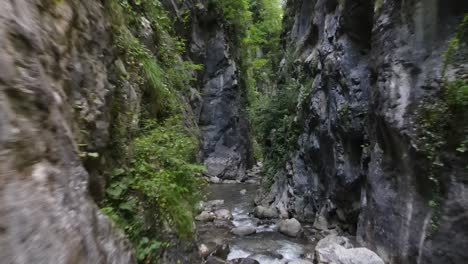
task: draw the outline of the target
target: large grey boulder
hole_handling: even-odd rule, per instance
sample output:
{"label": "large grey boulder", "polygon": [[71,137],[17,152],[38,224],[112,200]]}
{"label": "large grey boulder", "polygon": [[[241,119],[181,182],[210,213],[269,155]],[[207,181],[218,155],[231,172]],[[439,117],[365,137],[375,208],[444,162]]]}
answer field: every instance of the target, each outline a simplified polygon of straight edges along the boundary
{"label": "large grey boulder", "polygon": [[323,248],[333,244],[337,244],[345,248],[352,248],[353,246],[349,239],[345,237],[336,235],[337,234],[331,234],[320,240],[319,241],[316,246],[316,249]]}
{"label": "large grey boulder", "polygon": [[240,236],[244,236],[249,235],[256,233],[256,228],[252,226],[248,225],[246,226],[242,226],[234,228],[231,230],[233,234]]}
{"label": "large grey boulder", "polygon": [[302,227],[300,223],[297,219],[293,218],[289,219],[285,219],[280,221],[278,225],[278,228],[279,232],[292,237],[296,237],[301,233],[302,229]]}
{"label": "large grey boulder", "polygon": [[315,258],[318,264],[384,264],[384,262],[377,254],[366,248],[354,248],[348,238],[340,236],[334,234],[326,237],[320,240],[317,244],[315,250]]}
{"label": "large grey boulder", "polygon": [[233,218],[233,217],[231,213],[228,209],[219,209],[214,212],[216,219],[221,220],[229,220]]}
{"label": "large grey boulder", "polygon": [[315,254],[315,258],[318,264],[384,264],[384,261],[375,253],[366,248],[352,248],[348,249],[340,245],[336,244],[330,244],[330,245],[316,249]]}
{"label": "large grey boulder", "polygon": [[257,218],[262,219],[267,219],[276,218],[278,217],[278,213],[276,209],[276,208],[260,206],[257,206],[254,211],[254,214]]}

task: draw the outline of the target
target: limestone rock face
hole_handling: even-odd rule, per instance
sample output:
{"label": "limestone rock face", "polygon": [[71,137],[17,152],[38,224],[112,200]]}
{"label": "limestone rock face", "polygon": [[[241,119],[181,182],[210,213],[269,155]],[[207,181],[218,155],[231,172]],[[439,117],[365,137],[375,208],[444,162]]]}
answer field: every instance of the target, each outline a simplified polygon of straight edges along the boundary
{"label": "limestone rock face", "polygon": [[[246,109],[245,89],[242,85],[238,69],[239,53],[238,47],[235,42],[236,37],[228,34],[221,15],[214,10],[197,7],[188,7],[196,10],[192,23],[191,35],[189,39],[190,47],[190,57],[197,63],[204,64],[204,70],[198,77],[201,84],[200,92],[202,100],[200,111],[199,125],[202,136],[202,142],[201,157],[207,169],[207,176],[216,177],[223,180],[232,180],[245,178],[246,170],[253,166],[253,155],[250,137],[250,129]],[[185,2],[184,6],[191,5]]]}
{"label": "limestone rock face", "polygon": [[79,106],[81,119],[96,126],[89,131],[95,136],[92,142],[93,147],[101,147],[109,140],[106,110],[109,105],[108,99],[113,90],[108,81],[107,70],[110,66],[108,28],[100,1],[85,0],[43,1],[20,1],[1,1],[0,6],[0,225],[0,257],[2,263],[20,264],[27,263],[135,263],[129,244],[123,236],[113,228],[109,219],[100,212],[89,194],[88,187],[90,180],[88,172],[84,169],[77,144],[77,126],[73,105]]}
{"label": "limestone rock face", "polygon": [[[430,161],[417,132],[421,130],[420,111],[427,103],[442,97],[444,86],[442,75],[444,64],[443,54],[468,8],[466,1],[381,1],[329,1],[289,0],[286,6],[283,37],[284,50],[289,51],[281,62],[278,84],[300,79],[304,92],[298,105],[296,122],[301,129],[296,147],[282,171],[277,172],[273,185],[262,196],[261,203],[278,208],[282,215],[291,215],[302,221],[314,223],[320,229],[339,227],[357,235],[358,242],[374,251],[388,263],[463,263],[468,257],[468,213],[466,171],[466,153],[459,153],[449,143],[437,152],[441,162]],[[447,80],[466,79],[467,73],[466,39],[463,39],[455,60],[445,71]],[[436,185],[430,176],[434,163],[439,166]],[[461,132],[466,120],[453,120]],[[455,141],[458,131],[448,141]]]}

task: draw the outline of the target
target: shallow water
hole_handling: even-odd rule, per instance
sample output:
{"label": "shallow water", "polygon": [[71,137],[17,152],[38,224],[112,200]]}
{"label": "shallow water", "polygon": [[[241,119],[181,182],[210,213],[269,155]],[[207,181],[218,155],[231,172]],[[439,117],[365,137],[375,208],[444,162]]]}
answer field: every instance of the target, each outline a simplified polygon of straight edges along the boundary
{"label": "shallow water", "polygon": [[[314,243],[304,238],[292,238],[284,235],[276,231],[276,224],[277,220],[263,222],[259,225],[259,219],[257,219],[251,214],[254,209],[254,200],[255,194],[258,188],[257,184],[244,184],[238,183],[234,184],[212,184],[206,189],[207,200],[224,200],[224,204],[219,208],[225,208],[230,210],[233,216],[232,221],[223,223],[198,223],[198,231],[201,242],[208,245],[229,243],[230,251],[227,260],[250,257],[258,261],[262,264],[285,264],[292,260],[297,260],[310,259],[314,247]],[[235,236],[230,231],[231,227],[247,226],[245,225],[255,226],[257,233],[247,236]],[[245,195],[240,193],[245,189]]]}

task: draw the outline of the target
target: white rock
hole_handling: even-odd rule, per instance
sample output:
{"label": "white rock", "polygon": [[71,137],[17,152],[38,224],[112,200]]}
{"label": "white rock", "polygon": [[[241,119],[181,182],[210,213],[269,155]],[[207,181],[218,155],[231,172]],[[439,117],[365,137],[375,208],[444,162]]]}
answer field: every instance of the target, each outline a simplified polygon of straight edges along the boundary
{"label": "white rock", "polygon": [[241,195],[245,195],[247,191],[246,189],[242,189],[240,192]]}
{"label": "white rock", "polygon": [[333,244],[337,244],[344,247],[345,248],[352,248],[353,246],[349,239],[345,237],[336,235],[337,234],[332,234],[330,235],[329,235],[319,241],[316,246],[316,249],[323,248],[329,246]]}
{"label": "white rock", "polygon": [[229,220],[233,218],[232,214],[231,213],[228,209],[218,209],[220,210],[216,210],[214,213],[216,217],[216,219],[223,220]]}
{"label": "white rock", "polygon": [[[347,248],[344,246],[350,246],[349,240],[339,236],[331,235],[319,241],[315,250],[315,257],[318,264],[384,264],[384,262],[377,254],[366,248]],[[343,244],[343,246],[337,243]]]}
{"label": "white rock", "polygon": [[201,244],[199,247],[199,252],[202,257],[205,258],[211,253],[209,249],[205,244]]}
{"label": "white rock", "polygon": [[278,225],[279,227],[279,232],[292,237],[297,237],[298,235],[302,230],[302,228],[300,222],[294,218],[289,219],[281,220]]}
{"label": "white rock", "polygon": [[214,184],[221,183],[221,179],[220,179],[217,177],[210,177],[209,180],[211,183],[216,183]]}
{"label": "white rock", "polygon": [[200,221],[206,222],[209,221],[213,221],[215,218],[215,214],[212,213],[207,211],[203,211],[203,212],[199,214],[199,215],[195,217],[195,220]]}

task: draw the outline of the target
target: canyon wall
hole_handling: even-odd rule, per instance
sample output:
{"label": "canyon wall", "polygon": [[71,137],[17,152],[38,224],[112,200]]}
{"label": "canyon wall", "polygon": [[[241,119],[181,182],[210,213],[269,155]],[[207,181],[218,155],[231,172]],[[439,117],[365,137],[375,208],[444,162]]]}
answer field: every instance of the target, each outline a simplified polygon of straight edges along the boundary
{"label": "canyon wall", "polygon": [[[463,263],[468,257],[465,249],[468,242],[467,211],[466,152],[455,150],[466,135],[466,116],[433,110],[445,104],[449,84],[457,81],[463,83],[467,76],[466,37],[458,27],[468,9],[466,1],[378,1],[288,0],[286,6],[284,19],[283,48],[285,55],[280,66],[278,87],[288,83],[301,83],[301,88],[294,125],[300,127],[296,146],[283,170],[276,173],[273,183],[263,195],[262,202],[276,207],[283,217],[294,216],[304,221],[313,222],[317,229],[339,228],[356,236],[360,243],[374,250],[389,263]],[[450,48],[449,41],[456,36],[461,37],[456,53],[449,62],[445,55]],[[428,124],[439,114],[436,124]]]}
{"label": "canyon wall", "polygon": [[[0,258],[7,263],[135,263],[130,243],[124,236],[98,208],[105,201],[107,184],[115,171],[128,165],[132,157],[132,141],[139,130],[142,112],[161,111],[152,98],[147,85],[142,79],[144,74],[128,55],[140,57],[145,52],[160,59],[161,49],[153,44],[158,40],[167,39],[167,32],[155,32],[143,12],[134,18],[139,24],[130,32],[147,46],[143,49],[122,49],[115,33],[120,25],[112,24],[121,19],[110,6],[114,1],[74,0],[48,0],[26,1],[21,0],[0,2],[0,180]],[[195,82],[180,99],[186,124],[201,134],[200,161],[206,164],[209,176],[230,179],[241,178],[252,164],[249,128],[238,68],[239,57],[233,34],[229,33],[218,7],[210,6],[210,1],[162,1],[175,24],[180,23],[171,34],[177,34],[188,42],[183,52],[184,59],[202,65],[202,70],[192,72]],[[173,237],[168,237],[176,245],[168,249],[162,260],[170,263],[178,261],[193,262],[199,261],[196,249],[191,242],[182,242]],[[182,15],[188,15],[190,21],[182,23]]]}
{"label": "canyon wall", "polygon": [[243,179],[246,171],[253,165],[253,154],[250,136],[250,127],[246,110],[246,89],[243,85],[240,66],[240,50],[241,46],[237,30],[230,25],[223,16],[222,9],[222,4],[217,4],[210,1],[200,1],[194,5],[189,2],[181,4],[182,8],[178,8],[180,14],[184,9],[191,10],[191,21],[187,22],[192,26],[185,34],[189,44],[188,56],[195,62],[203,65],[204,69],[197,77],[201,90],[202,101],[200,107],[199,125],[202,137],[201,157],[207,168],[207,176],[228,180]]}
{"label": "canyon wall", "polygon": [[111,222],[101,213],[91,197],[88,189],[89,175],[82,163],[78,141],[80,131],[87,128],[79,127],[73,106],[80,107],[81,111],[80,117],[93,126],[94,143],[105,144],[109,137],[108,109],[114,88],[108,80],[109,70],[111,64],[110,41],[102,5],[95,1],[64,1],[58,5],[55,1],[21,1],[1,1],[0,8],[0,177],[2,183],[0,190],[0,257],[4,263],[134,263],[130,245],[123,235],[112,227]]}

